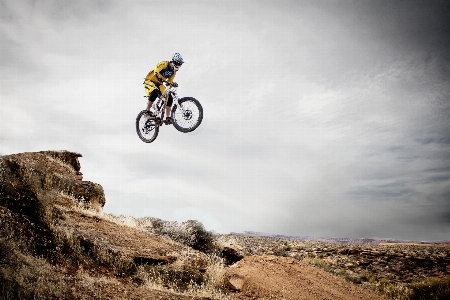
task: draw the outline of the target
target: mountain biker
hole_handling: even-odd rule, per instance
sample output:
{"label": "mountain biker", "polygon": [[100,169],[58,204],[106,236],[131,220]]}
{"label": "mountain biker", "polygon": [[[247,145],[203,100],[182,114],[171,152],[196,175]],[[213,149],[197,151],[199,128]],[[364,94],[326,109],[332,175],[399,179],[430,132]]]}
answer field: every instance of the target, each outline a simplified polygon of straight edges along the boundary
{"label": "mountain biker", "polygon": [[[157,97],[160,97],[166,88],[163,83],[166,81],[170,83],[173,87],[177,87],[179,85],[175,82],[173,82],[176,73],[184,62],[183,58],[179,53],[175,53],[172,58],[170,62],[164,61],[157,64],[156,68],[148,73],[143,84],[148,97],[147,110],[151,116],[150,109]],[[170,114],[173,101],[172,95],[169,95],[169,98],[166,104],[165,111],[166,119],[164,123],[168,125],[173,123]]]}

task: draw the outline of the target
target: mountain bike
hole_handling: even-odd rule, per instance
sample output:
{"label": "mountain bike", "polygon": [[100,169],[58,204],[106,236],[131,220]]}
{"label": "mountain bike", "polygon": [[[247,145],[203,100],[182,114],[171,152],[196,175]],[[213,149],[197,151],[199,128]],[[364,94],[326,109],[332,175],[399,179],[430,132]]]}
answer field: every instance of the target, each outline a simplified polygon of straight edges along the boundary
{"label": "mountain bike", "polygon": [[168,87],[154,102],[150,110],[151,114],[146,110],[141,111],[136,118],[136,130],[139,137],[143,142],[150,143],[154,141],[157,137],[159,132],[159,127],[164,124],[165,104],[168,100],[171,94],[173,98],[173,102],[171,111],[171,115],[173,122],[173,126],[179,131],[185,133],[194,131],[201,124],[203,117],[203,109],[199,101],[192,97],[188,97],[178,98],[177,93],[177,87],[172,86],[171,82],[164,82]]}

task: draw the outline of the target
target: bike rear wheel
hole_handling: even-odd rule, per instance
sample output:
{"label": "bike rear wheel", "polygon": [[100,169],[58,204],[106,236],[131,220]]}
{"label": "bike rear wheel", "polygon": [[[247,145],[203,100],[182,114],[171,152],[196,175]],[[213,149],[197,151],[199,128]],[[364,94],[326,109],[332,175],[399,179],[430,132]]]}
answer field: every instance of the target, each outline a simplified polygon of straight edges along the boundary
{"label": "bike rear wheel", "polygon": [[185,133],[190,132],[194,130],[201,124],[203,117],[203,109],[199,101],[194,98],[190,97],[185,97],[178,100],[179,105],[174,105],[171,112],[173,121],[173,126],[179,131]]}
{"label": "bike rear wheel", "polygon": [[136,119],[136,131],[139,137],[143,142],[150,143],[154,141],[157,138],[159,130],[159,126],[156,125],[155,121],[155,117],[151,117],[146,110],[142,110],[138,115]]}

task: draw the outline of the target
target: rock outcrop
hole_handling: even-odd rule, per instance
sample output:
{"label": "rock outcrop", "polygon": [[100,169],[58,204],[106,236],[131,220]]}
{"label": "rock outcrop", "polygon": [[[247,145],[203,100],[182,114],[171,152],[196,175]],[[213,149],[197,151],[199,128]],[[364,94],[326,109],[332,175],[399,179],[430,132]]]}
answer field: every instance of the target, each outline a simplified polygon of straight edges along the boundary
{"label": "rock outcrop", "polygon": [[[34,153],[25,153],[0,156],[0,262],[4,263],[0,271],[0,290],[8,291],[20,298],[39,297],[39,291],[36,286],[30,285],[26,275],[16,271],[17,265],[27,266],[27,274],[39,273],[39,269],[49,269],[47,277],[57,278],[61,290],[50,292],[42,298],[58,298],[62,290],[65,299],[91,298],[95,284],[87,289],[84,280],[79,280],[80,270],[89,270],[82,273],[82,277],[89,276],[96,282],[102,278],[120,278],[122,292],[102,291],[113,299],[133,298],[140,299],[186,299],[190,297],[178,296],[136,287],[136,283],[144,284],[145,279],[139,273],[139,266],[156,266],[155,272],[161,272],[161,266],[167,265],[166,271],[174,272],[178,269],[202,272],[207,268],[208,260],[205,254],[163,236],[151,233],[141,228],[116,223],[102,216],[102,209],[106,202],[103,188],[99,184],[83,180],[79,158],[82,154],[66,151],[43,151]],[[114,284],[105,284],[113,289]],[[72,284],[77,288],[69,289]]]}
{"label": "rock outcrop", "polygon": [[65,151],[43,151],[36,153],[24,153],[13,155],[9,155],[0,157],[0,199],[12,209],[19,207],[26,209],[41,203],[56,203],[59,195],[72,197],[82,203],[86,206],[97,210],[101,209],[105,203],[105,195],[102,187],[98,184],[87,181],[82,181],[82,175],[78,158],[81,154]]}

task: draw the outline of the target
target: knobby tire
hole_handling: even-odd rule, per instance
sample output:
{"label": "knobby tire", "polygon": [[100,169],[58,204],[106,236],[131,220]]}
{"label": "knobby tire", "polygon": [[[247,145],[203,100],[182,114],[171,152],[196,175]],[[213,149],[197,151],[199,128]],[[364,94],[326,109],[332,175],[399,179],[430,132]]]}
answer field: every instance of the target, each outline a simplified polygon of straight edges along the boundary
{"label": "knobby tire", "polygon": [[159,132],[159,128],[160,127],[155,124],[155,118],[149,116],[147,111],[143,109],[138,115],[136,119],[136,131],[139,137],[142,141],[146,143],[150,143],[154,141],[157,137]]}
{"label": "knobby tire", "polygon": [[190,97],[183,97],[177,102],[185,108],[184,114],[180,107],[176,105],[173,106],[171,114],[173,121],[173,126],[179,131],[185,133],[193,131],[201,124],[203,117],[203,109],[199,101],[194,98]]}

